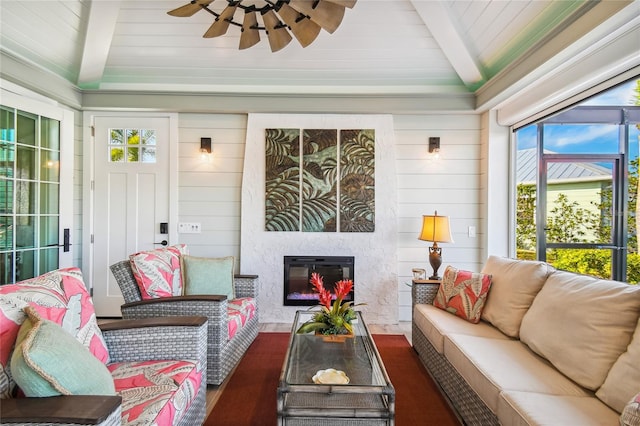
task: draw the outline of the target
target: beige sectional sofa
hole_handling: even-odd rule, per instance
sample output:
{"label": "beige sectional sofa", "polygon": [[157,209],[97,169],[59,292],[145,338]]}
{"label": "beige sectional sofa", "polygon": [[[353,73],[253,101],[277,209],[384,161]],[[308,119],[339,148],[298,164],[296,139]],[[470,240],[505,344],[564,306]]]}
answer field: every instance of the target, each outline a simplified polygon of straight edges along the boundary
{"label": "beige sectional sofa", "polygon": [[594,278],[557,270],[542,262],[522,261],[491,256],[481,272],[492,275],[492,282],[479,324],[473,324],[431,304],[439,286],[431,284],[413,284],[413,344],[422,361],[466,424],[539,425],[617,425],[621,423],[621,414],[633,396],[640,392],[640,286]]}

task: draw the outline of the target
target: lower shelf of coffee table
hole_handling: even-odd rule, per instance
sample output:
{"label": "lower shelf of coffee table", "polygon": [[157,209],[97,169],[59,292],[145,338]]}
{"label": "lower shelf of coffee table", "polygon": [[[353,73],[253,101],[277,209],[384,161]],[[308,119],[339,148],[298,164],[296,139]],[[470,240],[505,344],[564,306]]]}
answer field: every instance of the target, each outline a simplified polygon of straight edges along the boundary
{"label": "lower shelf of coffee table", "polygon": [[386,395],[343,393],[336,394],[310,393],[305,392],[285,394],[283,399],[284,407],[280,419],[283,425],[368,425],[393,425],[393,410],[389,410],[389,401]]}

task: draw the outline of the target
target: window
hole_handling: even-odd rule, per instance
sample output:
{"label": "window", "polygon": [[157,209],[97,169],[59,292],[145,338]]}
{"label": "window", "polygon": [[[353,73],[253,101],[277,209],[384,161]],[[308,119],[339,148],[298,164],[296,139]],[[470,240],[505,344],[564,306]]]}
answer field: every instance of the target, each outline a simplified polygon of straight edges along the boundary
{"label": "window", "polygon": [[640,109],[640,79],[634,79],[612,89],[567,110],[516,131],[517,162],[516,167],[516,246],[518,258],[545,260],[561,269],[635,283],[640,282],[640,258],[637,234],[638,217],[638,165]]}
{"label": "window", "polygon": [[146,163],[156,163],[156,134],[155,130],[145,129],[126,129],[120,128],[118,129],[109,129],[109,150],[111,162],[120,162],[135,163],[139,162]]}

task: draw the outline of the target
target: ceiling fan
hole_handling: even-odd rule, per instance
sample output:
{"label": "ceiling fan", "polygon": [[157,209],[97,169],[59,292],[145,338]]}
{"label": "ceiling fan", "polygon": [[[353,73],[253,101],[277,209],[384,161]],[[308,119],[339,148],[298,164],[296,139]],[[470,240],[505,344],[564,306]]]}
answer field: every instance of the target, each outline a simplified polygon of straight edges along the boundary
{"label": "ceiling fan", "polygon": [[[168,12],[169,15],[179,17],[190,17],[199,11],[204,10],[215,16],[215,20],[202,37],[206,38],[217,37],[225,34],[231,24],[241,28],[241,35],[238,49],[246,49],[255,45],[260,41],[260,30],[266,32],[272,52],[278,51],[285,47],[292,39],[291,32],[303,47],[310,45],[317,37],[321,29],[333,34],[342,21],[346,7],[353,8],[358,0],[226,0],[227,6],[219,13],[211,9],[211,5],[216,0],[193,0],[189,3]],[[242,9],[244,15],[241,22],[233,20],[237,9]],[[262,22],[260,26],[258,16]]]}

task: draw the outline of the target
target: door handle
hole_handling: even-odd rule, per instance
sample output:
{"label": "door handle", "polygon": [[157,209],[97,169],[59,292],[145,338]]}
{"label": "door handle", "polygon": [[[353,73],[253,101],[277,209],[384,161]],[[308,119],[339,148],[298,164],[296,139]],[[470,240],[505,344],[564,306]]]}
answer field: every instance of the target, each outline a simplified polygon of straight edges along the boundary
{"label": "door handle", "polygon": [[63,247],[63,252],[69,252],[70,250],[70,246],[72,245],[70,242],[70,229],[66,227],[63,231],[63,244],[50,244],[45,247]]}
{"label": "door handle", "polygon": [[168,241],[166,240],[164,240],[158,243],[154,243],[155,245],[159,245],[166,246],[168,245]]}

